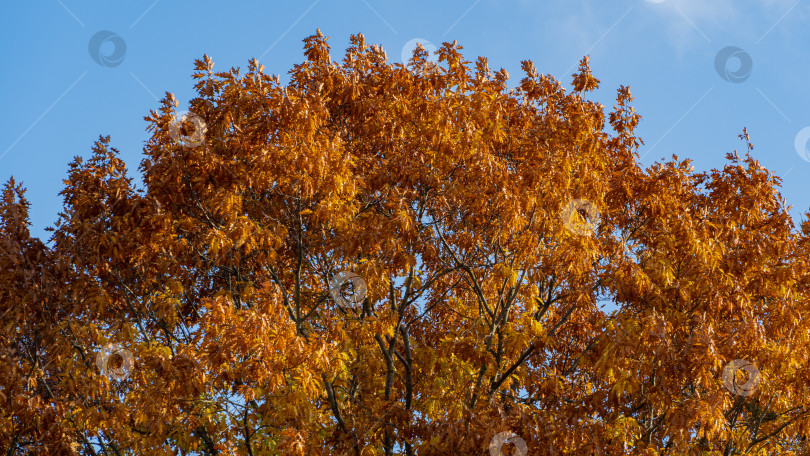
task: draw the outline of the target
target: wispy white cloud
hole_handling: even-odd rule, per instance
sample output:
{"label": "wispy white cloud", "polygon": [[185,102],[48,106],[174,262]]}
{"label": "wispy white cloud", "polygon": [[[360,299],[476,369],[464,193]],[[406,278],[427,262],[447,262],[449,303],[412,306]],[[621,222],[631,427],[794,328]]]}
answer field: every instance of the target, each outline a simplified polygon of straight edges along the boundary
{"label": "wispy white cloud", "polygon": [[800,0],[756,0],[742,5],[737,0],[667,0],[657,4],[650,4],[650,8],[656,8],[666,20],[666,30],[674,46],[680,48],[704,44],[707,40],[714,42],[730,35],[737,37],[741,40],[753,43],[760,40],[766,33],[773,33],[781,27],[802,23],[807,16],[808,8],[800,4]]}

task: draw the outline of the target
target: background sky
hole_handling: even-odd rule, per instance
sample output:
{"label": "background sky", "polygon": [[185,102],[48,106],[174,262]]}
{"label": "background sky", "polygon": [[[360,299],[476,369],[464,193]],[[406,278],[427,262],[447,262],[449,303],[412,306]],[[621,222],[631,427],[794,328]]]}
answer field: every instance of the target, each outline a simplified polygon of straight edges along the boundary
{"label": "background sky", "polygon": [[755,147],[752,155],[784,181],[782,192],[797,225],[810,207],[810,109],[810,57],[810,0],[553,0],[549,1],[461,0],[449,2],[413,0],[200,1],[158,0],[36,0],[4,4],[0,23],[0,182],[13,176],[28,188],[33,234],[47,240],[44,228],[53,224],[63,204],[59,195],[69,162],[77,155],[87,157],[98,135],[110,135],[138,184],[142,147],[148,136],[144,118],[166,91],[173,92],[183,104],[193,97],[193,61],[206,53],[214,59],[216,72],[242,66],[254,57],[286,83],[288,70],[304,60],[302,40],[320,28],[330,39],[333,59],[342,59],[351,33],[363,33],[370,44],[382,44],[391,62],[401,62],[403,49],[409,57],[414,40],[440,47],[442,42],[458,40],[468,61],[486,55],[493,70],[504,68],[511,74],[510,87],[521,79],[520,60],[533,60],[539,72],[554,75],[568,87],[579,58],[590,54],[591,69],[602,85],[592,97],[611,109],[619,85],[630,85],[642,121],[636,133],[646,142],[639,152],[643,166],[672,157],[693,158],[696,172],[724,166],[726,152],[746,149],[737,136],[747,127]]}

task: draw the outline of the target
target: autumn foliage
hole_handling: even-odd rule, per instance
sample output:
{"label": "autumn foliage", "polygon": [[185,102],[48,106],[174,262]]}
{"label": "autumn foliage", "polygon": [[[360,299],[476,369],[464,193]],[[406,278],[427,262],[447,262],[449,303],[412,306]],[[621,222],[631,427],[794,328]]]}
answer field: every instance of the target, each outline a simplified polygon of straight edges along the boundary
{"label": "autumn foliage", "polygon": [[90,159],[71,162],[63,192],[64,204],[47,243],[30,236],[25,190],[13,179],[4,186],[0,208],[0,446],[5,454],[155,455],[507,455],[807,455],[810,392],[809,223],[796,230],[778,191],[779,181],[748,154],[729,153],[725,169],[699,173],[679,158],[643,169],[638,162],[637,114],[628,88],[620,86],[612,112],[586,96],[599,85],[584,58],[569,88],[522,61],[525,76],[511,89],[504,69],[493,73],[484,58],[466,62],[456,42],[442,45],[435,65],[419,47],[408,65],[389,63],[383,50],[354,35],[342,61],[331,61],[327,39],[319,32],[305,40],[306,61],[292,68],[286,87],[253,59],[246,70],[215,73],[209,56],[196,62],[194,98],[184,119],[176,111],[179,103],[170,92],[146,118],[150,134],[139,169],[143,185],[136,186],[107,136],[96,142]]}

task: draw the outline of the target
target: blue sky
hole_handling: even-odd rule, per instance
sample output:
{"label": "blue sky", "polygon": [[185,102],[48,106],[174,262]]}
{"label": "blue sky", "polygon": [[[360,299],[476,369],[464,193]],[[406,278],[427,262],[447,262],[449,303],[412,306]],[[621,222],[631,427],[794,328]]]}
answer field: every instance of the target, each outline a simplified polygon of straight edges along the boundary
{"label": "blue sky", "polygon": [[[693,159],[697,171],[724,166],[726,152],[745,149],[737,137],[746,126],[755,146],[754,157],[783,179],[783,193],[796,223],[810,207],[810,154],[806,145],[810,136],[810,84],[806,84],[810,68],[810,0],[607,0],[560,0],[546,1],[462,0],[452,2],[371,0],[236,1],[231,2],[160,0],[129,1],[41,0],[6,4],[0,21],[0,126],[0,181],[13,176],[28,188],[34,235],[47,238],[44,228],[53,224],[62,204],[58,194],[73,156],[87,156],[99,134],[110,135],[136,180],[143,144],[148,136],[143,119],[167,90],[184,102],[192,97],[192,62],[207,52],[222,72],[233,66],[246,67],[249,59],[257,56],[268,72],[280,75],[283,82],[293,65],[304,60],[301,41],[319,27],[330,39],[334,58],[341,58],[352,33],[362,32],[369,43],[381,43],[394,63],[415,38],[435,44],[457,39],[469,61],[485,55],[494,69],[506,68],[515,84],[521,76],[519,61],[530,58],[540,72],[554,75],[568,85],[578,59],[590,54],[592,71],[603,83],[593,97],[610,108],[619,85],[630,85],[642,121],[637,132],[646,144],[638,151],[645,166],[674,154]],[[89,48],[95,35],[100,44],[92,57]]]}

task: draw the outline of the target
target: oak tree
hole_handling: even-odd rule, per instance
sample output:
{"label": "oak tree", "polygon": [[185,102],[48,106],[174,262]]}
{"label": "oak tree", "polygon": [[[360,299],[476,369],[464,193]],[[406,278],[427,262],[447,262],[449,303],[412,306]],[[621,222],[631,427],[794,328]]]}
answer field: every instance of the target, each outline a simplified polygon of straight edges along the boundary
{"label": "oak tree", "polygon": [[216,73],[208,55],[195,63],[195,97],[184,116],[171,92],[145,117],[150,135],[138,170],[143,184],[136,185],[108,136],[96,141],[90,159],[75,158],[64,182],[64,204],[47,243],[31,236],[24,188],[12,179],[4,186],[0,208],[0,442],[5,454],[158,455],[382,455],[515,454],[548,455],[807,455],[810,334],[808,319],[810,223],[795,229],[778,189],[780,180],[750,156],[751,142],[744,131],[745,154],[729,153],[726,167],[700,173],[678,156],[643,169],[636,153],[643,143],[634,132],[640,120],[627,87],[619,87],[612,111],[590,98],[599,84],[584,57],[569,87],[522,61],[523,78],[511,88],[506,70],[492,71],[485,58],[466,62],[457,43],[444,43],[434,64],[420,46],[406,65],[389,62],[383,49],[354,35],[342,61],[332,61],[327,39],[320,31],[304,40],[306,60],[293,68],[285,85],[253,59],[246,68]]}

